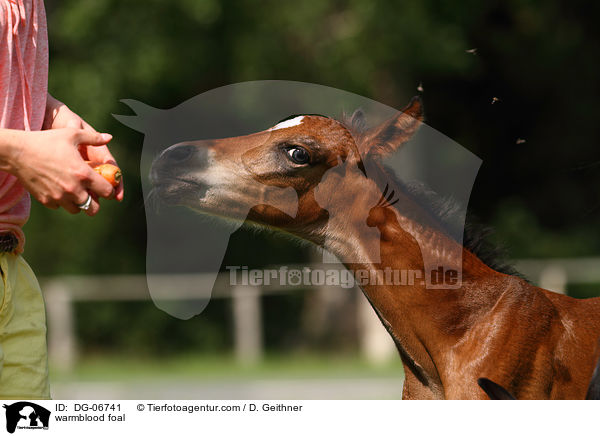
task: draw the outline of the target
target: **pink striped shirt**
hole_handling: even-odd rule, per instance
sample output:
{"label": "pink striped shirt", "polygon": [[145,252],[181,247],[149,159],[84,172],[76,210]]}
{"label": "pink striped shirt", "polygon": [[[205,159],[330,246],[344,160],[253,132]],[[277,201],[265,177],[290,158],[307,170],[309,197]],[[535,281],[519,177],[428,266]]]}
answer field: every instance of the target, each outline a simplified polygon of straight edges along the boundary
{"label": "pink striped shirt", "polygon": [[[46,18],[43,0],[0,0],[0,128],[4,128],[35,131],[42,128],[47,96],[48,52]],[[13,232],[20,242],[16,250],[20,254],[24,248],[25,238],[22,227],[28,219],[30,211],[30,196],[15,176],[0,171],[0,233]]]}

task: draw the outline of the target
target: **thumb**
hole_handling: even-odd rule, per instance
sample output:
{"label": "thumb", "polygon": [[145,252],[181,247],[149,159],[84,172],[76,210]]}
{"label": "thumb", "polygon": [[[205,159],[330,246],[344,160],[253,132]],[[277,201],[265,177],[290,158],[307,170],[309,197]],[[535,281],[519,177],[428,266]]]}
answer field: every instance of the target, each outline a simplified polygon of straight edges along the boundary
{"label": "thumb", "polygon": [[92,131],[84,130],[80,130],[77,136],[78,143],[86,145],[99,146],[106,145],[112,139],[112,135],[105,133],[99,133]]}

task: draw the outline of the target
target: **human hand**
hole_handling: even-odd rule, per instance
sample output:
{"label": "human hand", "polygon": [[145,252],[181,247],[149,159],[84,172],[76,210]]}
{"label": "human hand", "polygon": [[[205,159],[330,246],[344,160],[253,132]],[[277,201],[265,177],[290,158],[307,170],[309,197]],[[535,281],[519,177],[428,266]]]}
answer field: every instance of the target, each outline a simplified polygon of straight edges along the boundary
{"label": "human hand", "polygon": [[112,139],[110,134],[93,132],[84,129],[60,128],[36,132],[10,131],[10,143],[14,145],[14,151],[7,161],[7,170],[16,176],[30,193],[45,206],[54,209],[61,207],[74,214],[82,210],[76,205],[85,203],[90,194],[94,199],[86,213],[91,216],[99,211],[98,197],[110,198],[113,194],[113,186],[93,170],[83,159],[78,149],[81,144],[85,144],[89,147],[103,147]]}
{"label": "human hand", "polygon": [[[48,94],[45,118],[43,128],[44,130],[68,128],[82,129],[92,133],[97,133],[95,129],[81,118],[81,117],[73,112],[63,103]],[[106,145],[100,146],[95,145],[81,144],[79,147],[79,151],[83,159],[89,161],[92,166],[108,163],[119,166]],[[123,181],[115,188],[114,196],[118,201],[122,201],[124,196],[124,190]],[[97,198],[93,198],[93,203],[97,202]]]}

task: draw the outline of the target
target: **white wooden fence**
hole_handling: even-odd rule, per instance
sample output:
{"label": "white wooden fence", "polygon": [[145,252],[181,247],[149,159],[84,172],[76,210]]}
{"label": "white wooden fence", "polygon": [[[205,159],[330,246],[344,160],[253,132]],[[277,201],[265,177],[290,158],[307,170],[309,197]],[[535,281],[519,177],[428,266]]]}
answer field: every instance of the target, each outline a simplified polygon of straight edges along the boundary
{"label": "white wooden fence", "polygon": [[[54,366],[65,371],[71,369],[77,361],[77,343],[74,326],[74,301],[141,301],[150,299],[145,275],[98,276],[60,276],[41,278],[40,282],[45,295],[48,323],[49,357]],[[271,285],[262,287],[248,286],[229,286],[229,273],[221,273],[215,283],[212,298],[227,298],[231,300],[235,354],[239,361],[245,364],[253,364],[261,359],[263,349],[261,295],[280,294],[296,291],[306,286],[285,286]],[[576,258],[578,259],[524,260],[516,262],[517,269],[541,287],[564,293],[568,283],[600,283],[600,258]],[[356,288],[343,291],[358,293],[359,302],[356,312],[361,351],[365,358],[374,364],[383,363],[396,356],[395,346],[368,303]],[[163,280],[164,299],[195,299],[194,290],[205,281],[209,287],[211,276],[199,274],[154,276],[152,280]],[[340,292],[340,287],[321,286],[323,292]],[[295,267],[301,269],[305,266]]]}

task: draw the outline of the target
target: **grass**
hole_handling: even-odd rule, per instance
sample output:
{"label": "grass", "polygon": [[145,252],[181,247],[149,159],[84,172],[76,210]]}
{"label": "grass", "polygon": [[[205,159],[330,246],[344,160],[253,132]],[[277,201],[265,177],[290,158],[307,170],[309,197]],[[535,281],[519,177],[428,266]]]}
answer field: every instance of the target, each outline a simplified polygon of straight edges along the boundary
{"label": "grass", "polygon": [[109,355],[83,357],[72,371],[64,372],[51,368],[51,381],[130,381],[148,379],[164,380],[191,379],[200,380],[271,379],[284,379],[321,378],[325,379],[342,378],[363,378],[396,377],[400,380],[403,375],[402,366],[399,359],[391,361],[389,364],[373,365],[355,356],[293,355],[267,355],[257,365],[241,365],[230,355],[208,355],[194,354],[166,358],[128,357]]}

